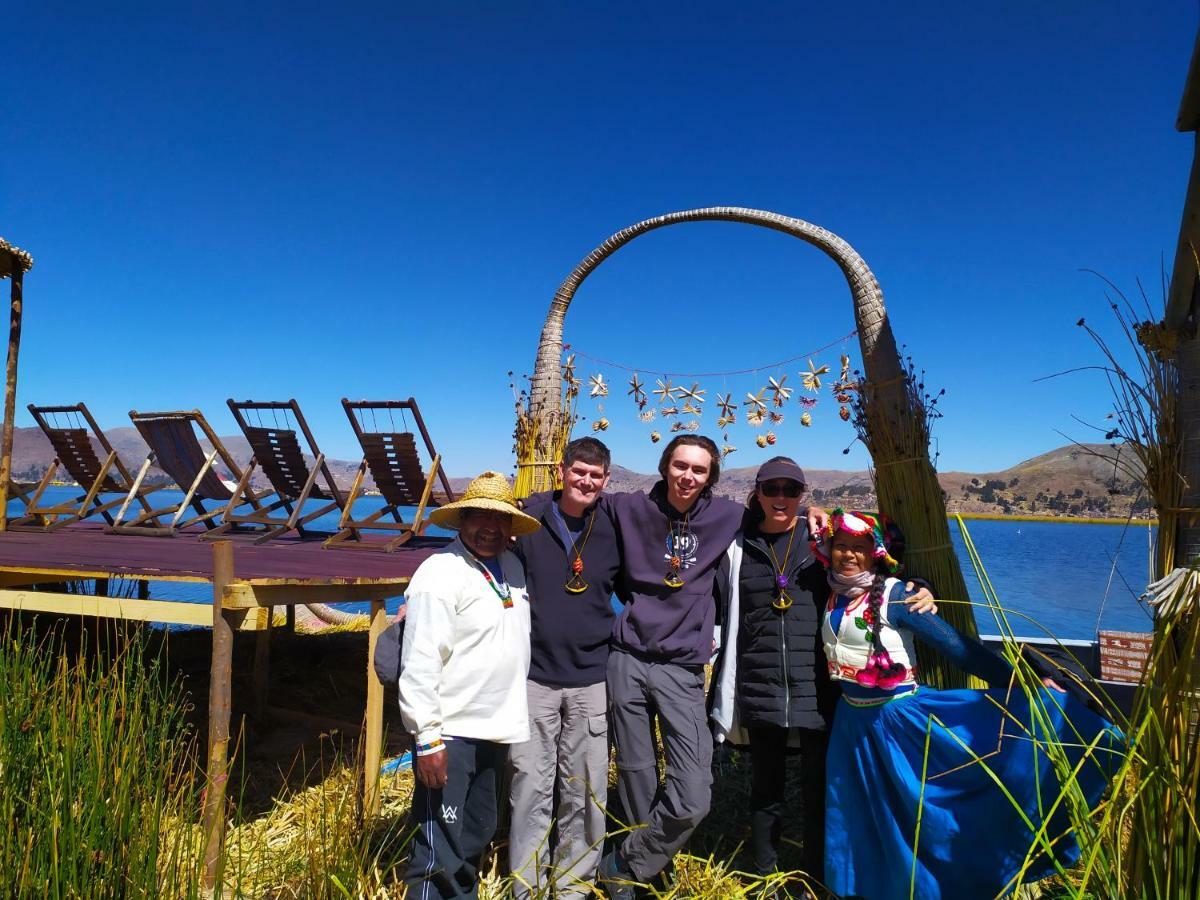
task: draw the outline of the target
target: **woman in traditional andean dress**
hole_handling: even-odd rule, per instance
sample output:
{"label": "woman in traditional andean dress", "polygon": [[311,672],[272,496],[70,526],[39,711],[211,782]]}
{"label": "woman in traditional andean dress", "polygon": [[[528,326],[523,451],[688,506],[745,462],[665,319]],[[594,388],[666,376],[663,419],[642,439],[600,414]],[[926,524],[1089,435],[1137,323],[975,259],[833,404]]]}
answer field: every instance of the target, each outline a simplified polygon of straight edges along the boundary
{"label": "woman in traditional andean dress", "polygon": [[[1058,866],[1069,867],[1080,857],[1065,801],[1045,820],[1064,788],[1045,748],[1052,743],[1076,771],[1073,787],[1094,808],[1119,764],[1122,739],[1109,723],[1064,692],[1042,687],[1028,693],[1015,681],[1009,664],[974,640],[967,639],[938,617],[916,615],[897,599],[903,586],[893,575],[899,570],[903,539],[895,526],[868,514],[837,509],[812,548],[827,568],[831,592],[821,630],[830,674],[843,688],[830,739],[827,761],[825,885],[839,896],[886,900],[903,898],[980,900],[1009,892],[1018,879],[1029,882],[1054,874]],[[914,636],[933,647],[956,665],[990,683],[990,690],[938,690],[919,684],[915,670]],[[1043,839],[1034,836],[1046,824]]]}

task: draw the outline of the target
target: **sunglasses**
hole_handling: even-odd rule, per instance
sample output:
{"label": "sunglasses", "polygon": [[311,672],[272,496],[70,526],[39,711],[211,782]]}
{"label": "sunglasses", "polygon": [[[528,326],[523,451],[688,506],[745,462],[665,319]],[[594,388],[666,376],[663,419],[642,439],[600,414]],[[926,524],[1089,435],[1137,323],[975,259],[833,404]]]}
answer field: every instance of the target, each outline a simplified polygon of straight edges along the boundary
{"label": "sunglasses", "polygon": [[781,495],[789,499],[799,497],[804,490],[804,486],[795,482],[788,481],[781,484],[770,482],[760,484],[758,488],[761,494],[766,497],[771,498],[776,497]]}

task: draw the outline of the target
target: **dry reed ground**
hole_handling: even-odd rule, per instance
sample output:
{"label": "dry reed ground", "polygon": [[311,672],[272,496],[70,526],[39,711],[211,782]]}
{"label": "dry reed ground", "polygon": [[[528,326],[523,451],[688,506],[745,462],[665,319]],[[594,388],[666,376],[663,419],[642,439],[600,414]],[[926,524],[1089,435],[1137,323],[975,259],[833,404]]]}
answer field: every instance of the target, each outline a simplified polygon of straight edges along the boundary
{"label": "dry reed ground", "polygon": [[[279,864],[312,838],[300,831],[320,815],[317,805],[352,806],[352,773],[340,762],[329,771],[331,759],[353,759],[356,736],[302,722],[286,721],[273,716],[261,724],[250,719],[250,683],[255,635],[241,632],[235,636],[233,722],[244,726],[233,783],[241,798],[240,817],[231,833],[231,850],[240,857],[239,866],[272,872],[273,880],[282,874]],[[366,635],[339,630],[317,634],[289,633],[279,628],[272,636],[269,699],[272,706],[353,722],[361,717],[365,704]],[[674,889],[663,896],[756,897],[762,892],[758,881],[735,874],[752,868],[744,847],[748,840],[749,761],[745,753],[729,750],[720,753],[710,815],[694,835],[689,849],[695,858],[679,858]],[[209,631],[172,631],[167,642],[171,673],[180,675],[191,699],[190,719],[199,735],[207,734],[206,706],[210,644]],[[383,778],[382,816],[372,843],[391,843],[403,832],[413,785],[410,773]],[[799,833],[801,773],[795,760],[790,762],[786,805],[789,812],[780,864],[787,871],[800,865],[800,848],[786,838]],[[393,690],[385,693],[386,756],[398,755],[407,748]],[[493,871],[489,895],[500,896],[503,892]],[[260,857],[278,855],[275,863]]]}

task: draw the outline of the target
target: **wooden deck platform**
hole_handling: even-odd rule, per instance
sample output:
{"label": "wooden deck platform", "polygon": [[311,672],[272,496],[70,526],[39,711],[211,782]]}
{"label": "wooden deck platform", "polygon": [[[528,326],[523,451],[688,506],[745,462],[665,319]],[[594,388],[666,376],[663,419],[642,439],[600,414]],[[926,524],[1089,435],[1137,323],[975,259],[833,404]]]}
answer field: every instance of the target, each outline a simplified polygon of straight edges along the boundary
{"label": "wooden deck platform", "polygon": [[[265,714],[272,607],[282,605],[368,601],[370,609],[365,746],[364,810],[377,812],[383,724],[383,686],[373,673],[375,642],[388,625],[384,601],[401,595],[419,564],[449,541],[444,538],[416,539],[390,553],[322,547],[322,539],[283,538],[255,546],[253,534],[230,534],[211,542],[201,541],[198,532],[169,537],[109,534],[99,526],[82,523],[51,533],[36,531],[0,531],[0,609],[90,616],[208,626],[214,630],[210,681],[208,755],[204,815],[208,844],[206,860],[210,883],[220,866],[226,815],[225,789],[229,770],[229,756],[233,631],[247,624],[253,611],[260,622],[254,664],[255,708]],[[55,591],[49,586],[73,579],[208,583],[213,585],[212,605],[165,599],[111,597]]]}

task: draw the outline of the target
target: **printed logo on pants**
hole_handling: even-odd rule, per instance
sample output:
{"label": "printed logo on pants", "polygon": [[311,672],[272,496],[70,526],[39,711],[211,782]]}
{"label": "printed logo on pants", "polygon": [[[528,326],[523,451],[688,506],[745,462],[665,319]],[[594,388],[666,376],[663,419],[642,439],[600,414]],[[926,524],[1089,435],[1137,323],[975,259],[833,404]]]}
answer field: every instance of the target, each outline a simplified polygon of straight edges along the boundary
{"label": "printed logo on pants", "polygon": [[441,815],[444,822],[448,824],[456,823],[458,812],[455,807],[443,804],[441,808]]}

